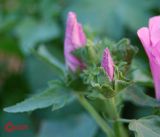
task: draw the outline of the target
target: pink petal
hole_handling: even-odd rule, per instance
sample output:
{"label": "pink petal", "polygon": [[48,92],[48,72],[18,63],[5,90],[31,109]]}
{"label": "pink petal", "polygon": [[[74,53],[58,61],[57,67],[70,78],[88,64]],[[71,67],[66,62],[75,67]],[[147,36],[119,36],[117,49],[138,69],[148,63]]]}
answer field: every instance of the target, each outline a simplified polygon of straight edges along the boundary
{"label": "pink petal", "polygon": [[160,65],[156,64],[151,58],[150,63],[150,65],[153,78],[154,82],[155,92],[156,90],[155,94],[156,92],[156,97],[159,101],[160,99]]}
{"label": "pink petal", "polygon": [[81,44],[84,45],[86,44],[86,37],[84,33],[83,28],[81,24],[77,24],[79,25],[79,33]]}
{"label": "pink petal", "polygon": [[160,16],[156,16],[151,18],[150,17],[149,24],[150,38],[151,38],[152,46],[155,46],[160,40]]}
{"label": "pink petal", "polygon": [[71,35],[74,24],[78,23],[77,22],[76,14],[73,12],[69,12],[68,15],[66,27],[66,31],[65,35],[66,33],[65,37],[70,37]]}
{"label": "pink petal", "polygon": [[143,46],[148,56],[149,56],[149,52],[151,48],[150,38],[149,29],[147,27],[143,27],[141,28],[137,31],[137,32],[139,39],[140,39]]}
{"label": "pink petal", "polygon": [[67,57],[66,64],[74,73],[77,69],[78,68],[82,69],[85,68],[85,64],[81,61],[73,56],[74,55],[70,55],[68,56]]}
{"label": "pink petal", "polygon": [[137,31],[139,32],[137,32],[140,39],[148,56],[150,64],[150,66],[154,82],[154,84],[156,96],[157,99],[160,100],[160,16],[155,16],[157,17],[150,18],[149,23],[149,29],[145,27],[142,28]]}
{"label": "pink petal", "polygon": [[160,41],[153,47],[152,48],[151,52],[151,56],[150,59],[152,56],[153,61],[157,64],[160,65]]}
{"label": "pink petal", "polygon": [[111,81],[113,80],[114,76],[114,65],[110,52],[108,48],[107,47],[104,51],[104,52],[101,65],[103,67],[106,72],[106,73]]}
{"label": "pink petal", "polygon": [[76,23],[73,25],[72,36],[72,44],[73,44],[75,48],[79,48],[83,46],[85,46],[86,42],[86,38],[84,32],[83,33],[83,29],[81,25],[82,24]]}

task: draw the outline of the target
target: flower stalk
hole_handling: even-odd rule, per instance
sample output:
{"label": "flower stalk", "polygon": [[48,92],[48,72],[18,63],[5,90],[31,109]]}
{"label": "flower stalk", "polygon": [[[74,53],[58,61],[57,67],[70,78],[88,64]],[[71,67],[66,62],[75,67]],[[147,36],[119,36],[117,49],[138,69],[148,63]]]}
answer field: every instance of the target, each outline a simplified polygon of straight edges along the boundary
{"label": "flower stalk", "polygon": [[115,102],[116,100],[114,97],[113,98],[107,99],[105,101],[105,106],[106,106],[105,108],[107,112],[109,119],[111,119],[113,121],[112,125],[113,123],[114,134],[115,132],[115,137],[127,137],[127,135],[126,131],[125,131],[123,126],[121,122],[119,121],[120,117],[120,115],[118,111],[117,112],[117,107]]}
{"label": "flower stalk", "polygon": [[97,123],[108,137],[115,137],[113,132],[111,128],[106,122],[99,114],[87,100],[83,95],[78,95],[79,102],[83,105],[83,106],[90,114],[96,121]]}

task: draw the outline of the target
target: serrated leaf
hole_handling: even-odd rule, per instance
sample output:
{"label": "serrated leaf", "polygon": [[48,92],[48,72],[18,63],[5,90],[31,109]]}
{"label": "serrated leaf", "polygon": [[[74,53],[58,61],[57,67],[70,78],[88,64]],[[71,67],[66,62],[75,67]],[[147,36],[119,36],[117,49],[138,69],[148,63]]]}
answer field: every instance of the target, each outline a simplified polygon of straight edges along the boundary
{"label": "serrated leaf", "polygon": [[44,108],[48,107],[52,105],[53,105],[57,106],[51,109],[54,110],[58,109],[62,107],[66,104],[73,100],[73,95],[68,89],[60,87],[51,87],[49,88],[43,92],[39,94],[35,95],[28,99],[24,100],[24,101],[13,106],[4,108],[4,111],[9,112],[15,113],[20,112],[32,111],[37,109]]}
{"label": "serrated leaf", "polygon": [[126,81],[120,80],[115,80],[115,89],[118,93],[119,92],[123,90],[128,87],[131,83]]}
{"label": "serrated leaf", "polygon": [[[90,92],[88,93],[92,93],[92,91],[96,90],[91,96],[101,98],[103,95],[106,98],[110,98],[116,95],[116,93],[113,89],[113,83],[110,81],[103,68],[94,66],[90,68],[89,68],[86,70],[84,72],[81,76],[85,84],[88,85],[88,89]],[[98,91],[100,94],[95,93]]]}
{"label": "serrated leaf", "polygon": [[160,137],[160,117],[156,116],[149,116],[149,117],[138,119],[140,120],[132,120],[134,121],[130,122],[129,127],[130,130],[134,131],[135,135],[135,137]]}
{"label": "serrated leaf", "polygon": [[91,85],[93,87],[100,87],[104,85],[108,85],[106,84],[110,85],[111,83],[103,68],[94,66],[91,67],[83,71],[83,74],[82,72],[81,76],[85,84]]}
{"label": "serrated leaf", "polygon": [[137,105],[141,106],[154,107],[160,107],[160,101],[157,100],[145,94],[144,91],[143,92],[140,88],[132,86],[128,88],[127,87],[126,91],[124,91],[122,95],[124,99],[132,102]]}

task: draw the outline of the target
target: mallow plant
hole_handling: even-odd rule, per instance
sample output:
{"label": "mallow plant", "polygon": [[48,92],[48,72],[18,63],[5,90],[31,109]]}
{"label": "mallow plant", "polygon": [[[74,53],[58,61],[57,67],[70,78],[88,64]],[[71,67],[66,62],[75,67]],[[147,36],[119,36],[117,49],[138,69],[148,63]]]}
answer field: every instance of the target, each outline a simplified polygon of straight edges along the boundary
{"label": "mallow plant", "polygon": [[[52,111],[55,111],[76,100],[78,100],[80,103],[93,118],[107,137],[129,137],[129,131],[132,131],[135,135],[135,137],[160,137],[160,120],[159,113],[160,101],[159,103],[160,95],[160,18],[159,16],[151,18],[149,22],[149,28],[145,27],[138,30],[138,35],[148,56],[155,87],[156,95],[156,99],[153,98],[147,95],[138,87],[138,83],[133,79],[132,72],[134,71],[132,67],[132,61],[138,51],[136,47],[131,45],[130,40],[125,38],[117,42],[107,39],[102,39],[90,37],[84,30],[81,24],[77,20],[76,14],[73,12],[69,12],[67,17],[66,28],[64,43],[64,52],[65,64],[62,63],[50,53],[45,46],[40,46],[36,49],[31,50],[36,56],[46,61],[58,70],[58,78],[55,80],[49,81],[48,88],[39,94],[31,96],[31,97],[13,106],[4,108],[4,111],[12,113],[33,111],[34,110],[47,107],[52,106]],[[136,119],[126,119],[122,117],[122,112],[124,103],[127,99],[138,105],[144,107],[149,107],[153,110],[147,116]],[[127,122],[127,127],[123,125]]]}

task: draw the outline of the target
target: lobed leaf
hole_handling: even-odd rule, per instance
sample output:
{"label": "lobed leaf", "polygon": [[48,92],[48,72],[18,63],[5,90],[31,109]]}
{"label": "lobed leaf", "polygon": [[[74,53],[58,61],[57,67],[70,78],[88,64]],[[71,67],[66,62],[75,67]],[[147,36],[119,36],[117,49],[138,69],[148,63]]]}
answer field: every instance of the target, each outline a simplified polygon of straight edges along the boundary
{"label": "lobed leaf", "polygon": [[160,137],[160,129],[159,131],[160,125],[160,117],[156,116],[148,116],[150,117],[143,118],[136,120],[132,120],[134,121],[130,122],[129,127],[130,130],[134,131],[135,135],[135,137]]}

